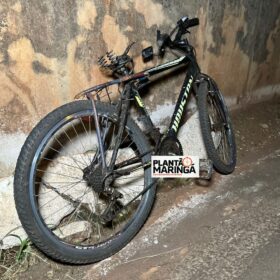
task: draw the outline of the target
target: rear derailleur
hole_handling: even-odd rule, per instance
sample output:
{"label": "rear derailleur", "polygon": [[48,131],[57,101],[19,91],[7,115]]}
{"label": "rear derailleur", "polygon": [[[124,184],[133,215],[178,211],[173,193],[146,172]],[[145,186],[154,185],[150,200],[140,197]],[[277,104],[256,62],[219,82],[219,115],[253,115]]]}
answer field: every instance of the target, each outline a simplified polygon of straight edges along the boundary
{"label": "rear derailleur", "polygon": [[103,192],[104,196],[105,194],[109,200],[108,204],[106,208],[103,212],[99,217],[99,219],[102,224],[106,224],[110,223],[123,208],[123,206],[119,199],[123,198],[123,195],[114,188],[110,187]]}

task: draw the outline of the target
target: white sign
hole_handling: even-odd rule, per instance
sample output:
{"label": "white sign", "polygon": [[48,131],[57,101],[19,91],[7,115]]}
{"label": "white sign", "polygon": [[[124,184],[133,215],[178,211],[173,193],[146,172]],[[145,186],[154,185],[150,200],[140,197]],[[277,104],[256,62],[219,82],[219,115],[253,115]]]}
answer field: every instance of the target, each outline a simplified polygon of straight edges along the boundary
{"label": "white sign", "polygon": [[155,178],[197,178],[199,177],[199,156],[152,156],[152,161],[151,167],[152,177]]}

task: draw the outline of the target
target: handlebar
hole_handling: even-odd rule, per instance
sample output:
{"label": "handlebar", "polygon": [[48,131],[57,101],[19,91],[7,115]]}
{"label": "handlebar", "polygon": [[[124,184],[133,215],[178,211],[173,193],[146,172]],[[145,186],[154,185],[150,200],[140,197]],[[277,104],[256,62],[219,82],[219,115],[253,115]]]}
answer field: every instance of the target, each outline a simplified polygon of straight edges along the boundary
{"label": "handlebar", "polygon": [[[181,38],[183,34],[189,33],[188,28],[190,28],[194,26],[199,25],[199,20],[198,18],[194,18],[190,19],[186,16],[180,19],[177,23],[176,27],[172,30],[170,34],[162,34],[158,29],[157,32],[157,42],[159,50],[159,56],[163,56],[165,52],[165,47],[174,48],[178,47],[182,48],[182,43]],[[173,35],[177,29],[177,33],[174,40],[171,40],[171,36]],[[188,43],[186,39],[184,44],[188,45]]]}
{"label": "handlebar", "polygon": [[195,27],[193,26],[199,25],[199,18],[195,18],[188,20],[188,22],[186,28]]}
{"label": "handlebar", "polygon": [[[165,48],[167,47],[175,49],[180,50],[186,53],[190,53],[193,49],[193,47],[189,45],[187,39],[181,39],[182,35],[189,33],[188,28],[195,26],[199,24],[199,19],[197,18],[190,19],[187,17],[182,17],[177,23],[176,27],[172,30],[170,34],[163,34],[157,29],[157,41],[159,48],[159,56],[163,56],[165,52]],[[107,72],[112,75],[122,76],[127,75],[133,73],[133,69],[134,65],[133,60],[128,54],[129,50],[135,42],[128,45],[123,54],[118,56],[111,51],[107,53],[99,58],[98,62],[101,68]],[[151,47],[149,47],[142,51],[143,60],[149,58],[153,56],[153,51]],[[177,29],[177,33],[174,40],[170,39]]]}
{"label": "handlebar", "polygon": [[190,19],[187,17],[183,17],[177,22],[177,26],[183,30],[181,31],[186,31],[186,29],[187,29],[194,26],[199,25],[199,20],[198,18],[194,18]]}

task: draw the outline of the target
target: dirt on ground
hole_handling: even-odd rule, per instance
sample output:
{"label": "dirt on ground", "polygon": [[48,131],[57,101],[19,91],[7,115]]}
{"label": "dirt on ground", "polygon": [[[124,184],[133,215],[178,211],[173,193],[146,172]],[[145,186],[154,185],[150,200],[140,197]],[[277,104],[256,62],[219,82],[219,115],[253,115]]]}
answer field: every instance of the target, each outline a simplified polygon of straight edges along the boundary
{"label": "dirt on ground", "polygon": [[[213,277],[215,272],[207,277],[202,270],[204,259],[205,234],[209,233],[209,242],[214,244],[209,250],[207,257],[215,256],[220,247],[215,245],[211,236],[223,232],[218,230],[224,227],[226,236],[227,219],[234,219],[234,213],[244,208],[244,212],[239,212],[246,224],[251,216],[243,214],[250,210],[243,206],[250,200],[250,195],[254,196],[254,191],[250,189],[250,180],[257,176],[254,171],[261,175],[263,165],[269,168],[277,163],[266,160],[277,160],[278,155],[275,151],[280,150],[280,99],[276,98],[266,102],[251,105],[231,112],[234,126],[238,151],[238,163],[235,171],[232,175],[224,176],[215,173],[210,182],[194,180],[183,181],[177,180],[165,180],[158,188],[158,194],[153,211],[144,227],[129,245],[111,258],[93,265],[75,266],[66,265],[52,261],[39,252],[32,245],[28,246],[25,257],[20,262],[16,263],[16,254],[10,250],[1,255],[0,270],[1,279],[113,279],[221,279]],[[234,268],[230,268],[224,279],[252,279],[246,276],[240,276]],[[227,204],[221,204],[223,200],[227,201],[228,197],[236,197]],[[268,226],[267,234],[272,236],[275,232]],[[276,230],[280,228],[280,224],[275,219],[274,223]],[[220,254],[227,253],[222,260],[226,260],[231,252],[220,252]],[[254,250],[244,257],[253,258]],[[196,260],[192,269],[187,265],[192,263],[192,260]],[[215,266],[215,260],[211,259],[210,264]],[[238,184],[235,194],[234,184]],[[241,242],[239,246],[249,246]],[[266,193],[262,199],[266,202]],[[259,178],[255,185],[263,179]],[[203,211],[209,212],[204,216]],[[277,174],[272,172],[271,177]],[[238,192],[242,185],[243,190]],[[222,208],[223,215],[219,212]],[[261,236],[266,236],[263,231]],[[197,271],[192,270],[197,266]],[[235,236],[229,236],[229,240]],[[197,258],[201,253],[201,259]],[[244,191],[247,187],[249,192]],[[233,260],[238,257],[232,256]],[[235,265],[242,267],[239,263]],[[224,267],[228,267],[225,262]]]}

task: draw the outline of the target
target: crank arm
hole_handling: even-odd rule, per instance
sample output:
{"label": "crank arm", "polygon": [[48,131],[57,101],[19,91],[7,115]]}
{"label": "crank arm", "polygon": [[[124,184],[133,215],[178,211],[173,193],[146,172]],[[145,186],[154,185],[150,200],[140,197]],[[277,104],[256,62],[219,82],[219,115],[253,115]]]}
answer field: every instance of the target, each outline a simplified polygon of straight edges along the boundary
{"label": "crank arm", "polygon": [[133,166],[133,167],[120,170],[114,170],[114,178],[116,178],[126,175],[130,175],[131,173],[135,171],[141,167],[145,168],[146,167],[151,166],[151,163],[149,162],[143,165],[142,164],[142,163],[136,166]]}
{"label": "crank arm", "polygon": [[153,152],[153,150],[150,150],[146,152],[141,154],[141,155],[133,157],[132,158],[121,162],[115,165],[115,169],[118,169],[132,164],[137,163],[138,163],[141,158],[146,155]]}

